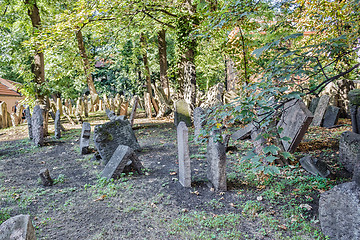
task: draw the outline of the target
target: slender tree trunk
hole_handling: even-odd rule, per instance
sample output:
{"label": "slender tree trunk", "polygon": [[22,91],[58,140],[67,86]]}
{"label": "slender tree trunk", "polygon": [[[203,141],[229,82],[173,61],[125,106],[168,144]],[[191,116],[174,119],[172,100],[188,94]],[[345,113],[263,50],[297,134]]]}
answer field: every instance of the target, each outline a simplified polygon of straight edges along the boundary
{"label": "slender tree trunk", "polygon": [[86,74],[87,83],[90,93],[91,96],[97,95],[93,80],[90,70],[90,64],[86,51],[81,30],[78,30],[76,33],[76,38],[78,43],[78,47],[80,52],[81,57],[83,61],[85,74]]}
{"label": "slender tree trunk", "polygon": [[162,87],[163,88],[168,99],[170,98],[170,91],[169,80],[167,74],[168,65],[167,64],[167,53],[166,36],[166,32],[163,28],[162,30],[158,32],[158,43],[159,55],[160,75],[160,79]]}
{"label": "slender tree trunk", "polygon": [[[33,62],[31,68],[32,72],[34,75],[34,81],[36,85],[35,94],[36,100],[43,110],[44,116],[44,121],[43,125],[44,131],[44,135],[48,135],[48,125],[49,113],[48,115],[49,107],[49,101],[48,97],[43,94],[41,88],[41,84],[42,86],[45,81],[44,53],[40,50],[39,51],[39,46],[35,46],[35,54],[33,58]],[[28,16],[30,17],[34,31],[34,35],[35,33],[41,30],[41,21],[39,9],[36,4],[36,0],[30,1],[32,0],[25,0],[24,2],[28,9]]]}
{"label": "slender tree trunk", "polygon": [[148,63],[147,52],[146,53],[147,46],[145,37],[143,33],[141,33],[140,38],[141,45],[143,54],[143,60],[145,71],[146,83],[147,91],[150,95],[150,100],[153,106],[156,113],[157,114],[159,110],[158,106],[152,94],[151,77],[150,71]]}

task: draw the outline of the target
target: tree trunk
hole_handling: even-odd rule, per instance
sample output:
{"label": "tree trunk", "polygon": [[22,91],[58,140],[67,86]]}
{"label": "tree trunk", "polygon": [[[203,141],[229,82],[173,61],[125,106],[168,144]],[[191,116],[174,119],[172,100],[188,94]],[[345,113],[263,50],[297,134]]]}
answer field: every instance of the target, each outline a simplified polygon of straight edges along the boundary
{"label": "tree trunk", "polygon": [[183,85],[183,96],[185,101],[189,104],[191,112],[195,109],[196,105],[196,68],[194,62],[194,52],[192,49],[188,49],[188,50],[181,58],[181,62],[180,64],[182,76],[181,77]]}
{"label": "tree trunk", "polygon": [[165,30],[163,28],[162,30],[158,32],[158,43],[159,55],[160,75],[160,80],[162,88],[163,88],[168,99],[170,98],[170,89],[169,82],[167,74],[168,65],[167,64],[167,51]]}
{"label": "tree trunk", "polygon": [[[40,50],[39,51],[39,46],[35,46],[35,54],[33,58],[33,62],[31,66],[32,73],[34,74],[35,90],[35,96],[37,104],[40,105],[43,110],[44,116],[44,136],[48,135],[48,118],[49,107],[48,98],[43,93],[41,89],[41,84],[42,86],[45,81],[44,53]],[[41,21],[39,9],[36,4],[36,0],[30,1],[32,0],[25,0],[24,2],[28,9],[28,16],[30,17],[34,31],[35,35],[41,28]]]}
{"label": "tree trunk", "polygon": [[143,33],[141,33],[140,38],[141,45],[142,49],[143,60],[145,71],[146,82],[147,92],[148,92],[150,96],[150,100],[153,106],[156,113],[157,114],[159,110],[158,106],[152,94],[151,78],[150,71],[148,63],[147,52],[146,53],[147,46],[145,37]]}
{"label": "tree trunk", "polygon": [[90,70],[90,64],[86,51],[85,47],[81,30],[78,30],[76,33],[76,37],[78,44],[78,46],[82,60],[83,60],[85,75],[86,75],[87,83],[90,93],[91,96],[97,95],[93,80]]}

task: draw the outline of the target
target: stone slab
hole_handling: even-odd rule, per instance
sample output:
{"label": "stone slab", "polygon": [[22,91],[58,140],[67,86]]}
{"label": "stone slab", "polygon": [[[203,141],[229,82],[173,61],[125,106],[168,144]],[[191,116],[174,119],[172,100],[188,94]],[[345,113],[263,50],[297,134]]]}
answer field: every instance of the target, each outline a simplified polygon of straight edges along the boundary
{"label": "stone slab", "polygon": [[315,176],[320,176],[324,178],[328,177],[330,174],[330,172],[328,168],[326,163],[310,155],[306,155],[306,156],[300,159],[300,163],[303,168],[310,173]]}
{"label": "stone slab", "polygon": [[319,202],[319,218],[323,234],[331,239],[342,240],[355,240],[360,239],[360,190],[354,182],[348,182],[336,186],[330,190],[321,194]]}
{"label": "stone slab", "polygon": [[321,98],[315,97],[317,98],[313,98],[310,103],[309,106],[309,111],[313,114],[314,114],[320,99]]}
{"label": "stone slab", "polygon": [[185,123],[184,122],[180,122],[177,127],[177,135],[178,151],[179,173],[179,180],[180,184],[184,187],[191,187],[191,174],[190,157],[189,153],[188,136],[188,129]]}
{"label": "stone slab", "polygon": [[360,135],[350,131],[346,131],[341,134],[339,142],[339,160],[345,168],[347,170],[352,173],[353,173],[355,165],[360,161]]}
{"label": "stone slab", "polygon": [[17,215],[7,220],[0,225],[0,239],[3,240],[36,240],[35,230],[29,215]]}
{"label": "stone slab", "polygon": [[42,146],[44,143],[44,137],[43,120],[44,122],[43,115],[43,111],[39,105],[36,105],[34,108],[32,116],[32,129],[33,143],[37,146]]}
{"label": "stone slab", "polygon": [[251,132],[255,130],[255,126],[251,123],[250,123],[243,128],[238,130],[231,135],[231,139],[234,141],[239,140],[243,140],[251,138]]}
{"label": "stone slab", "polygon": [[123,145],[119,145],[109,161],[106,165],[104,169],[101,174],[101,177],[104,177],[109,179],[113,178],[115,179],[120,177],[122,173],[128,171],[125,169],[129,169],[132,168],[138,172],[139,174],[143,174],[143,169],[144,169],[140,161],[136,155],[134,151],[134,150],[127,146]]}
{"label": "stone slab", "polygon": [[56,111],[54,124],[55,126],[55,137],[56,139],[60,139],[61,137],[61,126],[60,117],[61,113],[59,109]]}
{"label": "stone slab", "polygon": [[206,123],[206,118],[205,111],[200,107],[196,107],[198,108],[195,108],[193,113],[194,125],[194,135],[195,139],[199,139],[198,138],[201,133],[201,129],[202,130]]}
{"label": "stone slab", "polygon": [[25,117],[27,122],[28,130],[29,139],[31,140],[33,139],[32,130],[32,126],[31,113],[29,108],[28,106],[25,110]]}
{"label": "stone slab", "polygon": [[330,128],[337,124],[338,118],[339,120],[340,108],[333,106],[328,106],[326,111],[324,115],[322,126],[328,128]]}
{"label": "stone slab", "polygon": [[315,111],[313,119],[311,125],[314,126],[321,126],[322,121],[327,108],[329,103],[330,97],[327,95],[323,95],[321,96]]}
{"label": "stone slab", "polygon": [[135,150],[140,150],[140,146],[137,140],[129,121],[125,120],[118,119],[99,125],[95,126],[94,133],[94,142],[97,149],[103,160],[103,163],[106,165],[119,145],[125,145]]}
{"label": "stone slab", "polygon": [[313,114],[309,111],[301,99],[295,99],[288,102],[284,105],[283,113],[277,127],[284,130],[279,134],[281,138],[288,137],[292,140],[288,141],[281,140],[285,151],[294,152],[304,136],[310,124],[313,119]]}
{"label": "stone slab", "polygon": [[89,148],[90,142],[91,131],[91,127],[90,123],[86,122],[85,121],[82,125],[82,130],[80,140],[80,150],[81,154],[88,154],[90,150]]}
{"label": "stone slab", "polygon": [[179,100],[175,102],[175,106],[174,119],[175,126],[177,126],[181,121],[185,122],[185,123],[187,127],[191,127],[192,125],[190,113],[190,107],[188,103],[184,100]]}

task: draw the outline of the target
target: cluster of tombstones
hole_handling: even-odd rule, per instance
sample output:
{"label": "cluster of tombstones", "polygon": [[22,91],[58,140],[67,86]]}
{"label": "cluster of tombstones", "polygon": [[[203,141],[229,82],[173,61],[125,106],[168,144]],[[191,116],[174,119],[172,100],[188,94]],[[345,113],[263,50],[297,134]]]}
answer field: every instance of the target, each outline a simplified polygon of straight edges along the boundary
{"label": "cluster of tombstones", "polygon": [[[124,115],[118,117],[113,111],[106,109],[106,113],[110,121],[103,124],[95,125],[93,139],[97,151],[96,153],[105,167],[101,174],[101,177],[112,178],[116,178],[120,177],[122,173],[135,170],[140,174],[143,174],[144,169],[135,152],[136,151],[140,150],[140,146],[133,131],[131,124],[132,121],[128,121]],[[92,152],[90,148],[91,125],[85,121],[82,126],[82,130],[80,140],[80,150],[82,154],[87,154]]]}

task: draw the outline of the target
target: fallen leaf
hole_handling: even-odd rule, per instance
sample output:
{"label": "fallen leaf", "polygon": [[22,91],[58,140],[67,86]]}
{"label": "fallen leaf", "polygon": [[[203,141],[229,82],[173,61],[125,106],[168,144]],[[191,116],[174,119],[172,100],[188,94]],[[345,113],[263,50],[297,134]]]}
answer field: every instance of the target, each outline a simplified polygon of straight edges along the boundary
{"label": "fallen leaf", "polygon": [[97,199],[93,200],[95,201],[93,202],[102,201],[106,198],[106,195],[103,195],[101,196]]}
{"label": "fallen leaf", "polygon": [[287,230],[287,227],[284,225],[278,225],[279,228],[285,230]]}
{"label": "fallen leaf", "polygon": [[313,208],[309,205],[309,204],[300,204],[300,208],[304,208],[309,211]]}

